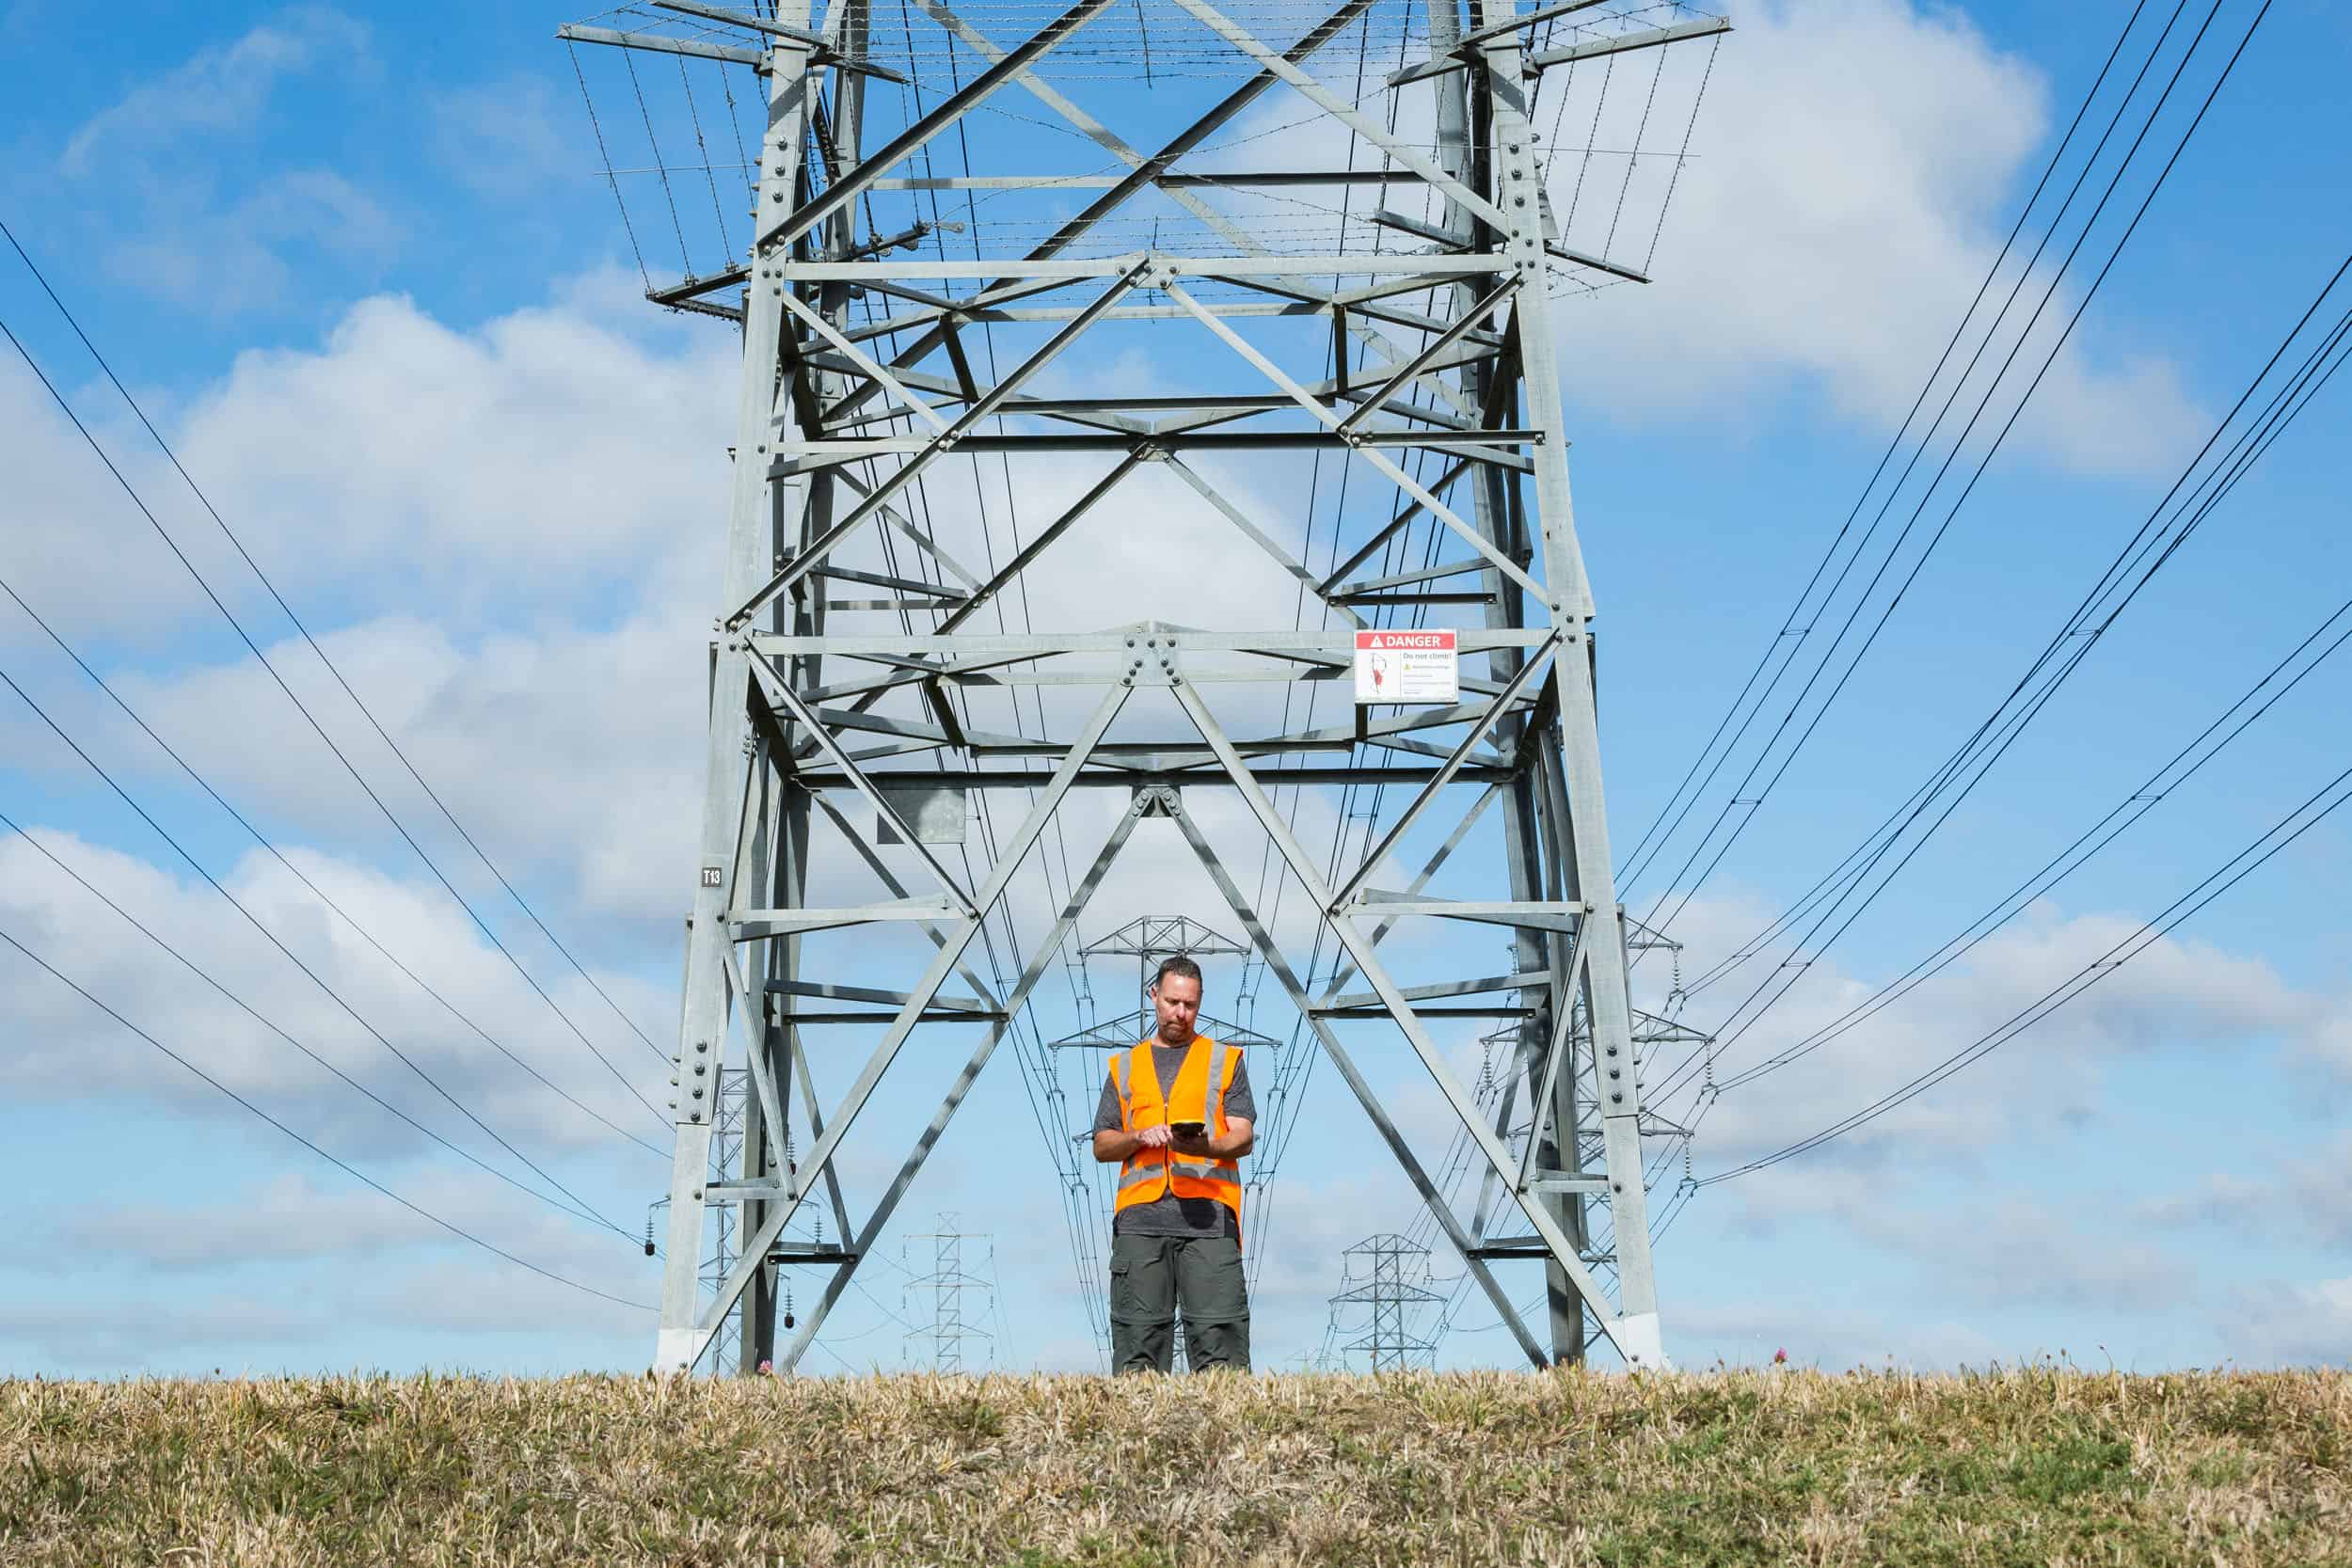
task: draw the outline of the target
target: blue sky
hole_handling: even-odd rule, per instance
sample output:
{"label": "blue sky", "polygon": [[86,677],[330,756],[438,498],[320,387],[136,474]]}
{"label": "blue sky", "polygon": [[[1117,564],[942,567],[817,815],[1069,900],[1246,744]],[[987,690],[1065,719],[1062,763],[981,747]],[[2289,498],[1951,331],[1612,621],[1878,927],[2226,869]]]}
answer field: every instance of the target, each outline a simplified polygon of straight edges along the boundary
{"label": "blue sky", "polygon": [[[262,563],[444,799],[618,1005],[618,1014],[532,929],[302,650],[11,253],[0,252],[1,316],[367,776],[579,1027],[659,1104],[699,780],[701,650],[716,588],[733,353],[723,326],[644,306],[552,11],[531,7],[76,7],[24,0],[0,9],[0,212]],[[1905,0],[1793,0],[1733,8],[1648,287],[1562,306],[1578,520],[1601,608],[1603,751],[1620,863],[1661,810],[1848,513],[2128,12],[2127,6],[1915,8]],[[1952,1365],[2059,1353],[2142,1367],[2352,1357],[2352,1212],[2343,1193],[2352,1054],[2347,819],[2332,818],[2070,1008],[1859,1135],[1698,1194],[1659,1250],[1661,1311],[1676,1357]],[[1693,976],[1801,895],[1992,709],[2344,258],[2352,163],[2340,93],[2352,22],[2316,0],[2279,0],[2058,362],[1819,731],[1676,928]],[[11,952],[0,949],[0,1152],[22,1243],[0,1268],[0,1370],[57,1372],[432,1365],[534,1371],[644,1364],[651,1320],[539,1281],[436,1230],[223,1101]],[[11,355],[0,367],[1,574],[310,877],[501,1043],[642,1138],[664,1134],[493,950],[326,752]],[[2350,594],[2343,388],[2330,385],[2091,651],[2074,678],[1875,905],[1725,1062],[1725,1075],[1805,1035],[1945,940],[2127,794]],[[1945,977],[1797,1067],[1723,1096],[1692,1154],[1703,1176],[1811,1132],[2003,1019],[2168,904],[2345,765],[2339,654],[2104,855]],[[167,1043],[376,1180],[517,1255],[641,1302],[660,1282],[634,1242],[533,1205],[361,1101],[195,982],[12,834],[0,844],[0,926]],[[0,604],[0,665],[363,1015],[625,1232],[667,1183],[662,1162],[562,1106],[362,947],[127,724],[12,605]],[[0,809],[292,1034],[488,1163],[516,1168],[263,942],[10,697],[0,707]],[[1003,1366],[1093,1364],[1059,1205],[1020,1081],[1001,1055],[896,1228],[919,1236],[946,1210],[994,1241]],[[1358,1165],[1364,1123],[1328,1071],[1308,1079],[1298,1140],[1259,1227],[1259,1358],[1271,1365],[1323,1344],[1341,1249],[1409,1203],[1392,1173]],[[1073,561],[1065,588],[1184,605],[1208,536],[1171,513],[1160,538]],[[867,1268],[811,1370],[901,1363],[902,1274]],[[920,1083],[887,1094],[851,1165],[869,1193],[929,1108]],[[1161,913],[1206,886],[1157,851],[1106,890],[1104,910]],[[1400,1050],[1364,1047],[1408,1126],[1443,1141],[1435,1095]],[[1509,1364],[1475,1300],[1442,1342],[1447,1362]],[[1089,87],[1139,139],[1178,100]],[[1017,479],[1015,502],[1042,512],[1074,482],[1060,471]],[[1048,981],[1038,1012],[1048,1036],[1079,1022],[1066,984]],[[1708,1026],[1747,990],[1729,981],[1693,995],[1687,1018]],[[1640,912],[1689,847],[1677,840],[1629,895]],[[1164,370],[1132,358],[1070,367],[1073,384]],[[988,128],[1020,157],[1052,150],[1010,120]],[[1073,1127],[1092,1101],[1091,1067],[1072,1063]],[[2214,29],[2233,41],[2258,8],[2228,0]],[[1041,927],[1047,889],[1023,880],[1025,928]],[[1128,972],[1093,973],[1106,1018]],[[1076,862],[1107,822],[1073,826]]]}

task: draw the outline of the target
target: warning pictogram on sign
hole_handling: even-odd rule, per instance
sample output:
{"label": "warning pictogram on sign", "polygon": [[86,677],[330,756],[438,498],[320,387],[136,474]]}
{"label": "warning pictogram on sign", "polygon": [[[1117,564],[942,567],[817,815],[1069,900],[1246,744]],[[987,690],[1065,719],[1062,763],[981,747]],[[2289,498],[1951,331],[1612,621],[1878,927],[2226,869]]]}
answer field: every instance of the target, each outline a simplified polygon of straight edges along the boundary
{"label": "warning pictogram on sign", "polygon": [[1457,634],[1454,629],[1436,630],[1359,630],[1355,635],[1355,700],[1357,704],[1454,704],[1459,701]]}

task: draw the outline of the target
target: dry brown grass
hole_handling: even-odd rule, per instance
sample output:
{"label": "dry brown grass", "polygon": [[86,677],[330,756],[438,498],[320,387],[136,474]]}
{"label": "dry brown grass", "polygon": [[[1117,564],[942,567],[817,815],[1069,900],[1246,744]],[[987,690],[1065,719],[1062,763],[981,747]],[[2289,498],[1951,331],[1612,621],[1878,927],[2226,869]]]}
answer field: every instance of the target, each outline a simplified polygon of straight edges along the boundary
{"label": "dry brown grass", "polygon": [[1712,1563],[2202,1564],[2352,1562],[2352,1374],[2099,1375],[2044,1367],[1961,1378],[1853,1374],[1279,1376],[1108,1382],[1086,1377],[707,1383],[358,1378],[247,1382],[0,1383],[0,1560],[11,1565],[510,1563],[1184,1565],[1221,1563]]}

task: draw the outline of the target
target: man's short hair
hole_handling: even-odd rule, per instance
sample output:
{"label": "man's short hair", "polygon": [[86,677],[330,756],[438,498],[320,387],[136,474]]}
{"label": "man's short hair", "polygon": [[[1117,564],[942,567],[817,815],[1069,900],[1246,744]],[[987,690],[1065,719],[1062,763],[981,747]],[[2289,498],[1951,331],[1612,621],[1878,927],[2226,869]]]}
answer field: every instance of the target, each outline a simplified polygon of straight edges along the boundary
{"label": "man's short hair", "polygon": [[1184,955],[1174,955],[1164,958],[1153,980],[1152,989],[1156,992],[1162,981],[1171,975],[1192,979],[1197,985],[1203,984],[1201,970],[1196,961]]}

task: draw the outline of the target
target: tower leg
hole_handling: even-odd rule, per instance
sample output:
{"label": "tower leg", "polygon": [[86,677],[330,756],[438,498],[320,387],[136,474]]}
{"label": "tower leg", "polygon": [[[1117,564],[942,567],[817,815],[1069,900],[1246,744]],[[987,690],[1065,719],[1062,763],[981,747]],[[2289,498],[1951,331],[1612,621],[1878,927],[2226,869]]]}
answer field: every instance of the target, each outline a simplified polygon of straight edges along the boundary
{"label": "tower leg", "polygon": [[[699,1331],[701,1255],[713,1124],[732,1012],[758,1037],[756,999],[731,998],[731,941],[725,916],[738,903],[742,845],[747,830],[749,704],[755,700],[748,642],[732,633],[713,644],[709,685],[705,798],[692,927],[690,932],[680,1039],[669,1228],[656,1366],[666,1376],[687,1371],[705,1340]],[[773,435],[784,309],[776,289],[754,287],[746,292],[725,577],[726,602],[741,603],[768,575],[771,546],[771,447],[791,439],[791,422]],[[781,41],[771,49],[768,122],[761,140],[759,208],[780,207],[794,197],[807,114],[806,47]],[[808,0],[781,0],[778,20],[794,26],[807,25]]]}
{"label": "tower leg", "polygon": [[[1517,35],[1502,35],[1482,45],[1492,118],[1487,151],[1499,177],[1493,183],[1513,224],[1502,248],[1533,280],[1517,296],[1514,341],[1522,380],[1523,418],[1546,436],[1533,450],[1536,517],[1552,623],[1569,634],[1550,671],[1557,714],[1559,776],[1565,803],[1566,863],[1576,896],[1583,903],[1583,993],[1591,1037],[1593,1098],[1601,1133],[1619,1290],[1620,1350],[1645,1368],[1662,1365],[1639,1127],[1640,1102],[1622,913],[1615,894],[1602,788],[1592,645],[1593,601],[1575,528],[1568,475],[1558,336],[1548,291],[1540,196],[1542,173],[1527,109]],[[1563,1144],[1574,1145],[1574,1120],[1558,1131]]]}

